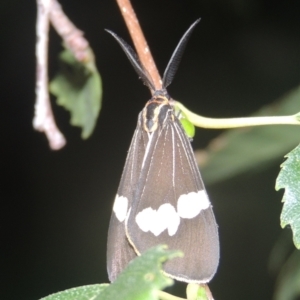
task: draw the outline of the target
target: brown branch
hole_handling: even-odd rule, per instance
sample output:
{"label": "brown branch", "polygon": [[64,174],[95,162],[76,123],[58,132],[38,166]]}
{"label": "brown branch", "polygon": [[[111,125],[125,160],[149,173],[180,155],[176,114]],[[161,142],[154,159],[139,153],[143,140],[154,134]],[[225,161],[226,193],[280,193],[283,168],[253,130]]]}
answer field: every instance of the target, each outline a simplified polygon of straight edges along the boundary
{"label": "brown branch", "polygon": [[36,48],[36,57],[37,61],[36,74],[36,95],[35,112],[33,121],[33,125],[36,130],[46,133],[51,149],[57,150],[63,147],[67,143],[63,135],[57,127],[55,121],[51,107],[48,86],[48,49],[49,19],[57,32],[62,38],[66,47],[70,50],[78,61],[83,62],[87,62],[93,59],[92,54],[89,48],[89,44],[83,36],[83,32],[76,28],[75,26],[64,13],[59,3],[55,0],[37,0],[37,12],[36,33],[37,37]]}
{"label": "brown branch", "polygon": [[59,130],[56,125],[51,107],[49,96],[48,87],[48,43],[49,21],[49,14],[51,7],[51,0],[37,0],[37,12],[36,33],[37,37],[36,48],[36,58],[37,62],[36,69],[36,97],[35,110],[33,122],[33,127],[37,130],[45,133],[48,139],[51,149],[57,150],[63,147],[66,142],[64,136]]}
{"label": "brown branch", "polygon": [[149,75],[152,79],[156,90],[162,89],[162,81],[153,59],[151,53],[144,36],[138,20],[130,2],[130,0],[117,0],[120,9],[128,29],[132,39],[140,61]]}
{"label": "brown branch", "polygon": [[82,62],[86,62],[90,60],[91,53],[89,50],[89,44],[87,40],[83,36],[83,32],[76,27],[65,14],[62,9],[60,4],[56,0],[52,0],[51,9],[49,15],[51,23],[59,35],[60,35],[64,42],[64,44],[73,54],[78,61]]}

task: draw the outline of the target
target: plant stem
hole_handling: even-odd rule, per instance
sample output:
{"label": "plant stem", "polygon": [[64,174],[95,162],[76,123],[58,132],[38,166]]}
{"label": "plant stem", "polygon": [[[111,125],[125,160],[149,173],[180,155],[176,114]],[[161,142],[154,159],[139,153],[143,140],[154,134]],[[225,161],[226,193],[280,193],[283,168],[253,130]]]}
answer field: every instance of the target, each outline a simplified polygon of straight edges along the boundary
{"label": "plant stem", "polygon": [[150,50],[144,36],[138,20],[136,15],[130,2],[130,0],[117,0],[120,9],[128,29],[132,39],[140,61],[144,68],[152,79],[156,90],[162,89],[162,81],[154,61],[151,54]]}
{"label": "plant stem", "polygon": [[212,129],[224,129],[233,128],[254,126],[283,124],[288,125],[300,125],[299,119],[299,115],[297,114],[289,116],[282,116],[260,117],[252,117],[230,118],[222,118],[218,119],[212,118],[208,118],[198,115],[197,115],[190,111],[179,102],[175,101],[174,105],[185,114],[188,120],[194,125],[198,127]]}

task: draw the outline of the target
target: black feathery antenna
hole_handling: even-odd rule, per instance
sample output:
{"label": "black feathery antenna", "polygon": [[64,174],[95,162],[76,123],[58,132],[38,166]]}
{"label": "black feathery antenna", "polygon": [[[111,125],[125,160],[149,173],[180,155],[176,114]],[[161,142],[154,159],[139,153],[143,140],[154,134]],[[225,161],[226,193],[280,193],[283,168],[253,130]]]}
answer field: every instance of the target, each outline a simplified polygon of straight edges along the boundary
{"label": "black feathery antenna", "polygon": [[139,60],[138,57],[135,52],[131,47],[130,45],[126,43],[123,39],[113,32],[109,30],[105,30],[113,36],[120,45],[123,50],[127,56],[130,62],[139,76],[143,81],[149,88],[150,90],[155,91],[155,88],[152,79],[147,73],[144,69]]}
{"label": "black feathery antenna", "polygon": [[177,70],[188,41],[195,27],[199,22],[200,18],[193,23],[185,33],[179,42],[171,57],[167,66],[164,72],[162,81],[162,85],[164,89],[171,84],[172,81]]}
{"label": "black feathery antenna", "polygon": [[[182,56],[188,41],[196,25],[199,23],[200,19],[197,19],[188,29],[180,40],[170,59],[168,64],[165,70],[162,81],[162,89],[165,90],[171,83],[177,70]],[[137,55],[130,45],[126,43],[123,39],[113,32],[109,30],[105,30],[113,36],[120,45],[123,50],[128,58],[130,62],[139,76],[143,81],[145,85],[147,85],[152,92],[156,90],[152,79],[149,75],[147,71],[143,67],[139,60]]]}

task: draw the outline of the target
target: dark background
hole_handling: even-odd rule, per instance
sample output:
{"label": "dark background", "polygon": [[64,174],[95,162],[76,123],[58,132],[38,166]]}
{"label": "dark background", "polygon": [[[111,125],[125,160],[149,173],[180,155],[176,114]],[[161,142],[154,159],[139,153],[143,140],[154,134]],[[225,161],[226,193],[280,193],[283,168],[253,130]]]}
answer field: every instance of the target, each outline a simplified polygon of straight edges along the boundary
{"label": "dark background", "polygon": [[[1,241],[0,267],[1,273],[0,300],[33,300],[64,289],[87,284],[107,282],[105,262],[106,237],[111,209],[129,145],[136,123],[138,113],[151,95],[140,81],[118,45],[103,29],[111,29],[131,43],[116,3],[112,0],[60,1],[67,15],[85,34],[95,52],[104,87],[103,107],[95,132],[89,140],[81,141],[79,129],[69,126],[69,114],[52,103],[57,123],[68,140],[67,147],[56,152],[50,150],[44,135],[33,130],[32,125],[34,100],[35,62],[35,2],[10,0],[0,2],[0,30],[1,52],[0,58],[1,120]],[[218,117],[242,116],[253,112],[263,105],[271,102],[299,84],[300,66],[300,8],[299,1],[265,0],[195,0],[185,1],[165,0],[135,1],[133,3],[161,74],[177,43],[190,24],[198,18],[202,18],[189,43],[174,81],[168,92],[192,110],[207,116]],[[216,186],[207,186],[220,229],[221,259],[219,270],[210,286],[216,299],[271,299],[275,283],[275,276],[269,272],[267,267],[269,255],[280,233],[279,218],[282,194],[273,190],[281,159],[267,170],[244,175]],[[52,29],[50,37],[50,76],[55,74],[58,52],[61,48],[59,38]],[[205,147],[211,138],[217,135],[217,131],[199,130],[193,144],[195,148]]]}

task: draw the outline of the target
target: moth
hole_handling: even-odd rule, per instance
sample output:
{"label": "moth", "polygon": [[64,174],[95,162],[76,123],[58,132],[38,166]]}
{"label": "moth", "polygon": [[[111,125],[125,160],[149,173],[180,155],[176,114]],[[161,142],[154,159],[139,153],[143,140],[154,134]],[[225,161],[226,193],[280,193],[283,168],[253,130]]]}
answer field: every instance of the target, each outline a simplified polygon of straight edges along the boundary
{"label": "moth", "polygon": [[152,80],[139,61],[133,49],[122,39],[113,32],[108,31],[120,45],[139,76],[152,92],[152,96],[138,116],[137,126],[134,133],[117,193],[109,226],[107,250],[107,268],[110,281],[114,281],[118,275],[127,265],[134,258],[153,246],[160,244],[166,244],[171,249],[181,250],[184,254],[184,258],[176,258],[164,263],[164,271],[168,276],[177,280],[186,282],[203,283],[209,282],[215,273],[219,262],[219,243],[218,230],[213,211],[197,166],[190,141],[179,119],[181,117],[175,111],[170,97],[166,89],[172,81],[189,37],[199,20],[196,20],[185,33],[174,51],[163,75],[162,84],[162,89],[156,91]]}

